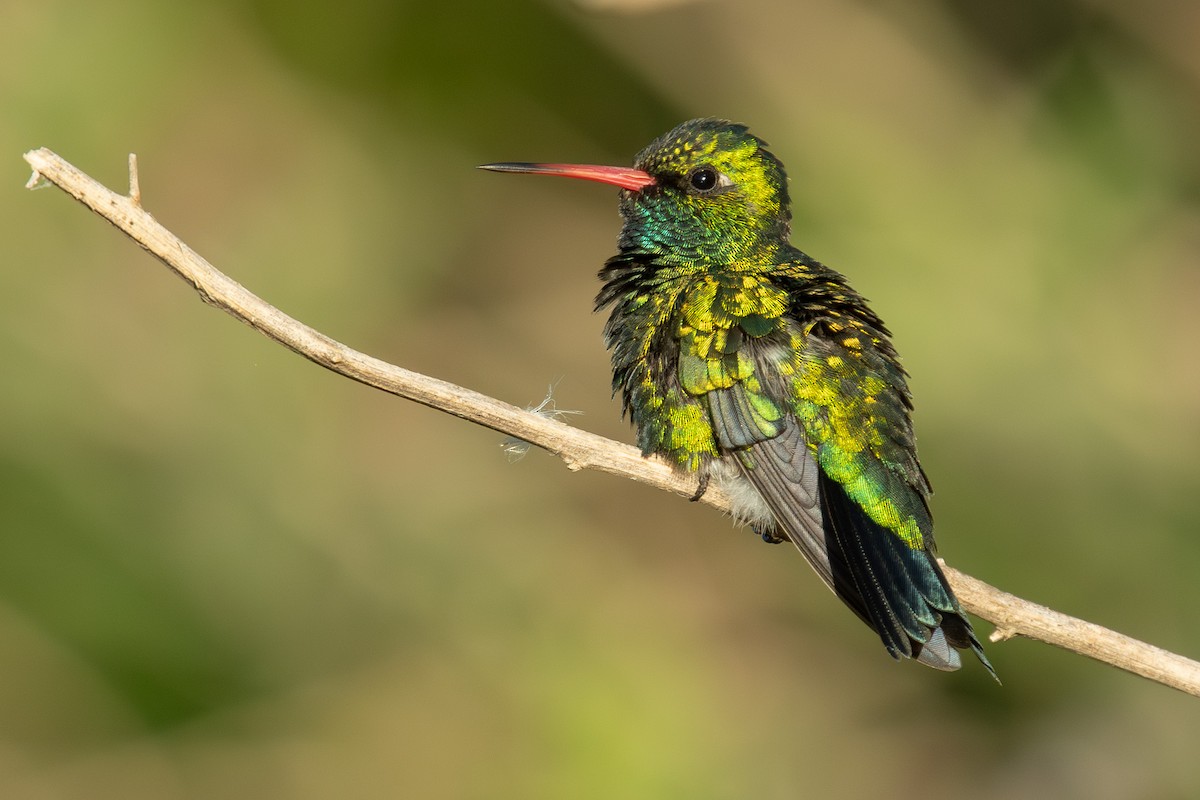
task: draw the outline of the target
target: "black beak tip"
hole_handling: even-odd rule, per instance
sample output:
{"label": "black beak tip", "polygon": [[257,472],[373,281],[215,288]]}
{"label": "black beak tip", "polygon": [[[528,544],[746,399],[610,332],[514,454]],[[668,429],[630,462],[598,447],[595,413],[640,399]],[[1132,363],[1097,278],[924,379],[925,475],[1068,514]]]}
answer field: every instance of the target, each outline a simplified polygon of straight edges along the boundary
{"label": "black beak tip", "polygon": [[499,162],[479,165],[477,168],[482,170],[495,172],[512,173],[528,172],[535,164],[524,162]]}

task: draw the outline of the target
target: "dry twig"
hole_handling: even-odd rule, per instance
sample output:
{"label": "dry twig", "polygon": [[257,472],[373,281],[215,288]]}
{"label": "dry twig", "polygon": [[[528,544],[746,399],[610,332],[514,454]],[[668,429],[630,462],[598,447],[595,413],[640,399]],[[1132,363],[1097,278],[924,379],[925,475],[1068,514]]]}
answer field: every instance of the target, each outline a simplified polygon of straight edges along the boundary
{"label": "dry twig", "polygon": [[[593,469],[630,478],[682,496],[692,496],[696,483],[658,459],[645,458],[634,448],[564,424],[455,385],[398,367],[354,350],[284,314],[214,268],[142,209],[135,157],[130,156],[130,195],[124,197],[111,191],[45,148],[24,154],[34,173],[27,187],[33,188],[45,180],[57,185],[133,239],[195,288],[203,299],[306,358],[346,377],[530,442],[562,458],[571,470]],[[997,625],[991,639],[998,642],[1018,635],[1052,644],[1200,697],[1200,663],[1090,623],[1013,596],[946,565],[946,574],[966,610]],[[712,487],[702,501],[725,512],[729,510],[728,498]]]}

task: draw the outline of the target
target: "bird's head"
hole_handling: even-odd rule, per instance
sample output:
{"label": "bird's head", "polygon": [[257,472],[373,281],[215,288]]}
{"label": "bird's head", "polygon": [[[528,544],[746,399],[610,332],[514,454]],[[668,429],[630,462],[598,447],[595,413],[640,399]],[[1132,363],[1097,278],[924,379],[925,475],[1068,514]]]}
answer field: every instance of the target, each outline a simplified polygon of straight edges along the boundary
{"label": "bird's head", "polygon": [[790,219],[787,179],[782,165],[745,126],[718,119],[698,119],[683,123],[651,143],[637,155],[634,168],[582,165],[514,163],[492,164],[482,167],[494,171],[548,174],[596,181],[622,187],[620,210],[626,223],[620,242],[622,250],[645,252],[667,260],[692,263],[719,261],[728,264],[753,257],[761,247],[775,248],[787,239]]}

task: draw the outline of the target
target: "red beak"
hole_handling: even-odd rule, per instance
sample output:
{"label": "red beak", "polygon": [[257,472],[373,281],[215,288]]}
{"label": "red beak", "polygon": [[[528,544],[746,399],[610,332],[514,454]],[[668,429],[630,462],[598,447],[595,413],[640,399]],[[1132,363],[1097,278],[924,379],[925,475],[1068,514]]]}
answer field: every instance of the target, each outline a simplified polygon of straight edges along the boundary
{"label": "red beak", "polygon": [[588,180],[617,186],[632,191],[639,191],[656,183],[655,179],[646,172],[632,168],[574,164],[547,164],[516,162],[506,162],[481,165],[481,169],[498,172],[544,174]]}

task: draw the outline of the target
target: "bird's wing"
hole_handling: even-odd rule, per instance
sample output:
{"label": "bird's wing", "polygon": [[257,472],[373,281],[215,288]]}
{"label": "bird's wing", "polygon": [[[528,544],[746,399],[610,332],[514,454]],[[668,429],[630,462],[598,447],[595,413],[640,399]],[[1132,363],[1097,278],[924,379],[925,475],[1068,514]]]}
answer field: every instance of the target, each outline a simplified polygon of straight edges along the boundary
{"label": "bird's wing", "polygon": [[[750,443],[735,451],[739,468],[766,501],[783,534],[794,543],[823,581],[841,596],[829,557],[819,492],[820,478],[819,469],[812,453],[807,446],[799,424],[793,418],[786,420],[781,432],[772,438]],[[729,441],[729,429],[741,423],[717,397],[711,397],[710,409],[718,441]],[[865,609],[851,605],[866,620]]]}
{"label": "bird's wing", "polygon": [[[704,394],[717,443],[737,458],[741,470],[769,505],[780,527],[834,592],[877,632],[893,657],[912,657],[939,669],[956,669],[962,664],[954,647],[968,647],[983,654],[930,549],[932,524],[925,498],[929,489],[916,459],[903,376],[887,350],[877,351],[869,341],[852,346],[809,333],[806,342],[798,337],[785,348],[748,338],[740,346],[754,368],[741,367],[738,379]],[[779,358],[783,352],[800,354],[790,365]]]}
{"label": "bird's wing", "polygon": [[[749,445],[735,451],[743,475],[754,485],[774,515],[780,530],[797,547],[824,582],[880,636],[891,655],[920,658],[942,620],[935,606],[953,610],[952,602],[935,573],[936,564],[925,550],[914,550],[872,521],[819,467],[813,451],[808,448],[799,424],[792,418],[779,436]],[[943,646],[943,658],[933,665],[952,670],[960,666],[955,652]],[[936,655],[931,649],[926,660]]]}

